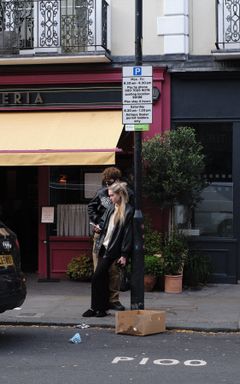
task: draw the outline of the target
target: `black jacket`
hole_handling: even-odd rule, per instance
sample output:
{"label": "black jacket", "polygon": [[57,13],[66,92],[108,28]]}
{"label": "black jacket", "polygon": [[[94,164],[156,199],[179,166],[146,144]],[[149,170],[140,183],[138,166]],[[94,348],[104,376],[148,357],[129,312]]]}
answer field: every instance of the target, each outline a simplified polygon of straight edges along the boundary
{"label": "black jacket", "polygon": [[108,195],[108,188],[106,187],[102,187],[97,191],[95,196],[94,197],[90,202],[88,205],[88,213],[90,221],[94,223],[95,224],[99,224],[100,221],[107,208],[109,208],[112,204],[110,199]]}
{"label": "black jacket", "polygon": [[[126,205],[125,219],[123,224],[117,223],[113,230],[108,246],[105,253],[106,257],[110,257],[112,259],[118,259],[122,256],[127,258],[131,255],[133,235],[132,220],[134,211],[133,207],[129,204]],[[96,246],[95,250],[98,255],[103,243],[104,239],[106,235],[109,221],[110,217],[114,211],[114,205],[111,205],[106,211],[99,224],[101,230],[99,238],[96,242]]]}
{"label": "black jacket", "polygon": [[[90,202],[88,205],[88,213],[90,221],[94,223],[95,224],[99,224],[100,221],[102,217],[106,210],[107,209],[112,205],[111,201],[108,195],[108,188],[106,187],[102,187],[97,191],[95,196],[94,197]],[[129,188],[127,188],[129,197],[129,204],[134,207],[134,200],[133,191]]]}

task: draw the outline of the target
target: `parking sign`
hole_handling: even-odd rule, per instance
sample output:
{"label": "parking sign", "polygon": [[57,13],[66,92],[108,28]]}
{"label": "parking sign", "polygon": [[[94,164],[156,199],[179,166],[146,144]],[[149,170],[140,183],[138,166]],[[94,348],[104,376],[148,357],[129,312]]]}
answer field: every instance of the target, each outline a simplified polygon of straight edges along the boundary
{"label": "parking sign", "polygon": [[123,124],[148,124],[152,123],[152,67],[148,66],[135,66],[133,67],[123,67],[122,92],[123,114]]}
{"label": "parking sign", "polygon": [[133,67],[133,76],[142,76],[142,67]]}

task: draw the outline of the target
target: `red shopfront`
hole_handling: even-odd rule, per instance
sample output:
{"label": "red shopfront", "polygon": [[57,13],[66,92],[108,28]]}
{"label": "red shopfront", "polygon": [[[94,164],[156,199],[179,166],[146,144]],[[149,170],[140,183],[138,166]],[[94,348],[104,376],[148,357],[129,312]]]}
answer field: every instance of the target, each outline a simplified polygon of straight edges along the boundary
{"label": "red shopfront", "polygon": [[[102,170],[107,166],[115,164],[122,170],[125,177],[132,175],[133,133],[124,131],[121,119],[121,85],[122,77],[121,68],[115,69],[104,67],[91,70],[78,70],[74,67],[65,71],[48,68],[41,69],[33,68],[27,72],[25,68],[13,73],[8,72],[0,75],[0,99],[1,137],[5,137],[0,144],[0,172],[6,183],[5,192],[0,195],[0,204],[6,207],[4,218],[11,226],[11,217],[18,217],[18,225],[12,225],[13,229],[20,233],[20,243],[25,244],[22,251],[23,266],[28,270],[37,270],[40,277],[46,277],[47,270],[46,259],[46,237],[45,224],[41,222],[42,206],[54,206],[54,223],[50,225],[50,254],[51,276],[64,278],[67,264],[74,257],[84,253],[91,253],[91,239],[87,213],[87,204],[98,187]],[[169,76],[163,69],[157,68],[153,72],[154,97],[153,114],[153,123],[149,132],[143,136],[149,137],[170,128],[170,93]],[[21,218],[18,214],[22,199],[33,201],[31,206],[24,204],[21,210]],[[35,244],[33,250],[31,243]],[[35,262],[30,261],[34,257]]]}

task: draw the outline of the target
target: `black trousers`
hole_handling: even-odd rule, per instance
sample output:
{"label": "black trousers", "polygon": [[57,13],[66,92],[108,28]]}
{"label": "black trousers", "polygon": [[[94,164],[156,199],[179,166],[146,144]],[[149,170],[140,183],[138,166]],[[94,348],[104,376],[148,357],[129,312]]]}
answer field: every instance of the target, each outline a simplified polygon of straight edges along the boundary
{"label": "black trousers", "polygon": [[104,311],[108,309],[109,303],[109,269],[114,261],[115,260],[105,257],[99,257],[98,260],[97,266],[92,278],[91,293],[91,308],[96,311]]}

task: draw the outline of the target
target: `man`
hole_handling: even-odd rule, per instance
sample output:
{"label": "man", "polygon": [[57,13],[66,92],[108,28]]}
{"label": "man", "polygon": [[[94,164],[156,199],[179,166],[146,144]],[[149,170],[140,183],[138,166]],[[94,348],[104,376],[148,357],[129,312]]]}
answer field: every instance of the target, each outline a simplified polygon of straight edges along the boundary
{"label": "man", "polygon": [[[120,181],[122,176],[121,172],[118,168],[114,167],[107,167],[102,174],[102,186],[97,192],[95,196],[91,201],[88,206],[88,214],[91,222],[96,225],[98,224],[106,209],[111,205],[111,201],[108,195],[108,187],[116,182]],[[121,311],[125,310],[125,307],[121,304],[119,300],[120,278],[120,274],[119,267],[115,261],[111,267],[109,271],[109,308],[114,310]],[[96,269],[98,259],[95,250],[95,244],[99,234],[94,233],[94,241],[92,254],[93,258],[94,270]],[[133,192],[128,188],[129,200],[130,204],[133,205]]]}

